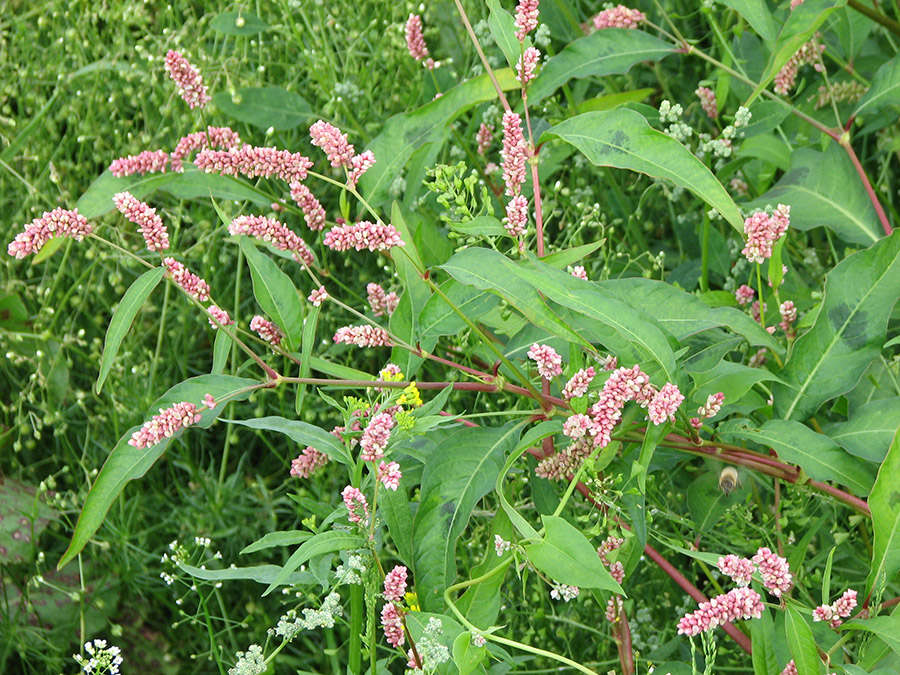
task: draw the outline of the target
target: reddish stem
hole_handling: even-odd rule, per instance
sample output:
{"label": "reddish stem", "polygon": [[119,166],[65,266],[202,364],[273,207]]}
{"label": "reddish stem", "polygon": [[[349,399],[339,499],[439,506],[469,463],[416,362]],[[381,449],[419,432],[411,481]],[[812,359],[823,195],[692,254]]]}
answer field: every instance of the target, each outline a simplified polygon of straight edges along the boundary
{"label": "reddish stem", "polygon": [[866,192],[876,211],[877,215],[886,235],[891,235],[892,229],[889,220],[867,176],[867,175],[849,141],[849,133],[842,136],[836,135],[832,135],[840,144],[844,148],[851,160],[862,182]]}

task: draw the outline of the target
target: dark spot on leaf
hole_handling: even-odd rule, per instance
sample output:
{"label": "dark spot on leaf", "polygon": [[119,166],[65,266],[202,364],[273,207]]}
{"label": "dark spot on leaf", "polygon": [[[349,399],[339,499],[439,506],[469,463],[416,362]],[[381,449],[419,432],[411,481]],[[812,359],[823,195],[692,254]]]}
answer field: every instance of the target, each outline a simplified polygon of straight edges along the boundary
{"label": "dark spot on leaf", "polygon": [[840,303],[829,310],[828,315],[829,322],[842,341],[852,350],[857,350],[863,348],[867,342],[866,329],[867,313],[859,310],[854,314],[850,306],[845,303]]}
{"label": "dark spot on leaf", "polygon": [[456,507],[455,502],[449,501],[443,504],[441,508],[441,513],[448,515],[452,515],[455,511]]}
{"label": "dark spot on leaf", "polygon": [[788,171],[782,179],[782,182],[786,184],[803,184],[810,172],[810,167],[798,167]]}

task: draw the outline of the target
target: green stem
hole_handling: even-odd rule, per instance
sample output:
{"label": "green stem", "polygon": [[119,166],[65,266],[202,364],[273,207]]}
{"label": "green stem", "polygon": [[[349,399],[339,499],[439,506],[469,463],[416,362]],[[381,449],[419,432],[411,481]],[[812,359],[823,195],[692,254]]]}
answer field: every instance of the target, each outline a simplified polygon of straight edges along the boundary
{"label": "green stem", "polygon": [[701,237],[702,256],[701,269],[700,290],[706,293],[709,289],[709,252],[710,222],[708,214],[704,209]]}

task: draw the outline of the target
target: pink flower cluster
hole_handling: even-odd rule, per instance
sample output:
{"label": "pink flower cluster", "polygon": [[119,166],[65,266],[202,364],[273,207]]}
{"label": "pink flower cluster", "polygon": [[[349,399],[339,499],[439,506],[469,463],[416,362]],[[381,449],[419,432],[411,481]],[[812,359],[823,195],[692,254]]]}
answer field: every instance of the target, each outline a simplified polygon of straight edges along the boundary
{"label": "pink flower cluster", "polygon": [[780,675],[798,675],[798,671],[795,663],[793,659],[788,662],[783,670],[782,670]]}
{"label": "pink flower cluster", "polygon": [[348,510],[350,522],[367,524],[369,516],[367,500],[360,490],[348,485],[342,491],[342,498]]}
{"label": "pink flower cluster", "polygon": [[774,77],[774,91],[781,95],[787,95],[793,89],[799,69],[804,64],[812,65],[817,72],[824,72],[824,67],[821,61],[821,56],[825,49],[825,45],[819,43],[819,33],[802,46],[789,60]]}
{"label": "pink flower cluster", "polygon": [[384,452],[390,439],[391,430],[395,425],[393,415],[387,412],[381,412],[371,420],[363,433],[360,441],[361,457],[364,461],[375,461],[380,459],[384,456]]}
{"label": "pink flower cluster", "polygon": [[586,369],[581,369],[574,374],[569,380],[562,391],[563,398],[567,400],[583,396],[586,394],[590,383],[595,376],[595,371],[593,367],[589,367]]}
{"label": "pink flower cluster", "polygon": [[714,91],[709,88],[700,86],[695,92],[700,100],[701,106],[710,119],[716,119],[718,115],[717,104],[716,97]]}
{"label": "pink flower cluster", "polygon": [[711,631],[720,625],[742,619],[760,618],[764,608],[760,595],[755,591],[747,587],[738,587],[707,602],[701,603],[696,611],[682,617],[678,623],[678,633],[692,636],[707,631]]}
{"label": "pink flower cluster", "polygon": [[333,337],[334,343],[343,343],[356,345],[358,347],[369,347],[392,346],[387,332],[382,328],[366,324],[355,326],[346,326],[339,328]]}
{"label": "pink flower cluster", "polygon": [[751,561],[757,565],[764,586],[771,594],[780,598],[784,592],[789,591],[793,585],[793,578],[786,559],[779,556],[766,547],[761,547]]}
{"label": "pink flower cluster", "polygon": [[646,20],[646,15],[642,12],[638,10],[629,8],[621,4],[617,6],[603,10],[593,18],[593,24],[595,29],[617,28],[636,29],[640,23]]}
{"label": "pink flower cluster", "polygon": [[384,599],[389,602],[398,602],[402,601],[407,587],[408,569],[404,566],[398,565],[385,575],[384,584]]}
{"label": "pink flower cluster", "polygon": [[406,242],[403,242],[397,229],[392,225],[380,223],[372,223],[368,221],[361,221],[355,224],[347,224],[335,226],[325,236],[323,242],[327,247],[337,251],[344,251],[352,249],[359,251],[366,249],[370,251],[383,251],[396,246],[404,246]]}
{"label": "pink flower cluster", "polygon": [[520,42],[524,42],[527,34],[536,28],[538,24],[539,8],[539,0],[519,0],[516,11],[515,24],[517,30],[515,34],[517,38]]}
{"label": "pink flower cluster", "polygon": [[342,133],[338,128],[322,120],[318,120],[311,126],[309,131],[313,145],[322,149],[325,153],[328,160],[333,167],[350,167],[350,161],[354,155],[354,146],[348,142],[347,135]]}
{"label": "pink flower cluster", "polygon": [[367,294],[367,299],[374,316],[392,315],[399,302],[399,298],[395,292],[386,293],[382,286],[376,283],[369,283],[366,288]]}
{"label": "pink flower cluster", "polygon": [[350,161],[350,166],[348,170],[348,182],[351,187],[355,187],[362,176],[370,168],[375,165],[376,161],[374,153],[370,150],[367,150],[362,153],[353,156]]}
{"label": "pink flower cluster", "polygon": [[674,420],[674,414],[685,398],[680,392],[677,386],[667,382],[650,401],[648,405],[648,415],[650,420],[656,425],[662,424],[668,420]]}
{"label": "pink flower cluster", "polygon": [[793,323],[797,318],[797,310],[793,302],[789,300],[782,303],[779,308],[781,319],[779,326],[785,333],[790,338],[794,337]]}
{"label": "pink flower cluster", "polygon": [[198,107],[202,107],[211,100],[199,70],[177,51],[171,50],[165,56],[165,69],[179,89],[179,94],[191,109]]}
{"label": "pink flower cluster", "polygon": [[306,157],[301,154],[269,147],[256,147],[246,144],[238,148],[223,150],[203,149],[197,155],[194,163],[199,169],[208,173],[218,173],[228,176],[242,175],[249,178],[262,177],[275,177],[289,183],[305,180],[313,163]]}
{"label": "pink flower cluster", "polygon": [[311,302],[315,307],[321,306],[322,303],[329,298],[329,296],[324,286],[320,286],[319,288],[313,290],[308,297],[309,302]]}
{"label": "pink flower cluster", "polygon": [[212,305],[206,309],[207,311],[212,318],[208,320],[213,329],[217,329],[218,325],[211,319],[214,318],[220,324],[224,326],[233,324],[234,320],[230,316],[227,311],[222,309],[215,305]]}
{"label": "pink flower cluster", "polygon": [[142,234],[148,250],[153,251],[163,251],[169,248],[168,231],[154,208],[136,198],[130,193],[126,191],[114,195],[113,200],[116,207],[129,221],[139,226],[137,231]]}
{"label": "pink flower cluster", "polygon": [[250,329],[258,333],[263,340],[274,346],[278,346],[281,342],[283,338],[283,334],[276,324],[266,319],[260,315],[255,315],[251,320],[249,325]]}
{"label": "pink flower cluster", "polygon": [[503,116],[503,147],[501,151],[503,176],[506,186],[506,195],[513,196],[519,194],[520,186],[525,180],[527,157],[527,144],[525,140],[520,116],[516,113],[508,111]]}
{"label": "pink flower cluster", "polygon": [[813,621],[827,621],[832,628],[836,629],[843,623],[841,619],[849,617],[853,610],[857,604],[857,592],[853,590],[847,590],[832,605],[819,605],[813,612]]}
{"label": "pink flower cluster", "polygon": [[306,185],[300,182],[294,182],[290,183],[290,196],[294,200],[304,213],[304,218],[308,227],[312,230],[318,231],[323,229],[326,221],[326,213],[321,204]]}
{"label": "pink flower cluster", "polygon": [[583,280],[588,282],[588,277],[586,272],[584,266],[578,265],[571,268],[570,272],[572,276]]}
{"label": "pink flower cluster", "polygon": [[711,418],[718,414],[724,401],[724,392],[718,392],[709,395],[705,404],[698,409],[698,416],[705,418]]}
{"label": "pink flower cluster", "polygon": [[506,210],[507,217],[504,226],[509,235],[513,237],[517,237],[526,231],[528,219],[528,209],[529,205],[528,200],[524,195],[518,194],[507,203]]}
{"label": "pink flower cluster", "polygon": [[71,210],[58,208],[49,212],[45,212],[29,224],[25,225],[23,229],[8,246],[7,254],[17,259],[21,259],[32,253],[37,253],[51,238],[62,237],[71,237],[78,241],[91,234],[92,227],[85,217],[79,214],[77,209]]}
{"label": "pink flower cluster", "polygon": [[137,174],[142,175],[147,173],[166,172],[169,161],[169,154],[162,150],[151,151],[147,150],[135,155],[131,155],[114,160],[109,167],[110,172],[117,177],[123,177]]}
{"label": "pink flower cluster", "polygon": [[747,237],[747,242],[742,252],[750,262],[763,263],[765,259],[772,257],[774,243],[787,231],[790,220],[790,206],[779,204],[771,215],[763,211],[756,212],[744,220],[744,232]]}
{"label": "pink flower cluster", "polygon": [[242,143],[239,135],[228,127],[218,127],[208,126],[206,131],[193,133],[181,138],[178,142],[170,157],[172,171],[183,172],[183,161],[188,155],[196,150],[208,148],[222,148],[226,150],[240,147]]}
{"label": "pink flower cluster", "polygon": [[528,351],[528,357],[536,362],[539,374],[544,378],[551,379],[562,374],[562,370],[561,366],[562,360],[561,356],[550,346],[534,343]]}
{"label": "pink flower cluster", "polygon": [[405,638],[402,618],[399,611],[393,602],[387,602],[383,608],[381,614],[381,621],[387,642],[392,646],[398,648],[404,644]]}
{"label": "pink flower cluster", "polygon": [[434,66],[434,60],[429,58],[429,52],[424,37],[421,16],[414,14],[410,14],[405,27],[405,31],[407,46],[410,55],[417,61],[425,61],[425,65],[431,70]]}
{"label": "pink flower cluster", "polygon": [[393,461],[386,463],[382,461],[379,465],[376,474],[376,479],[382,483],[386,488],[395,491],[399,488],[399,484],[402,474],[399,464]]}
{"label": "pink flower cluster", "polygon": [[178,261],[171,257],[167,257],[163,259],[163,264],[167,269],[173,280],[188,294],[200,301],[204,302],[209,300],[210,290],[208,283],[198,276],[189,271],[188,268]]}
{"label": "pink flower cluster", "polygon": [[484,156],[490,147],[493,141],[493,137],[494,127],[482,122],[477,133],[476,132],[477,152],[480,155]]}
{"label": "pink flower cluster", "polygon": [[536,67],[540,61],[541,54],[539,50],[534,47],[530,47],[525,49],[516,65],[516,79],[525,87],[534,79]]}
{"label": "pink flower cluster", "polygon": [[755,292],[753,288],[743,283],[735,292],[735,297],[738,303],[742,306],[744,306],[752,302],[755,297]]}
{"label": "pink flower cluster", "polygon": [[307,446],[300,455],[291,462],[290,476],[296,477],[307,478],[317,470],[327,464],[331,460],[326,454],[321,452],[310,446]]}
{"label": "pink flower cluster", "polygon": [[718,558],[717,566],[719,570],[734,581],[739,586],[745,586],[749,585],[754,570],[754,566],[751,560],[732,554]]}
{"label": "pink flower cluster", "polygon": [[151,447],[166,438],[170,438],[178,431],[201,421],[201,416],[196,406],[188,401],[173,404],[170,408],[164,409],[160,408],[159,413],[143,424],[141,428],[132,435],[128,444],[136,448],[146,448]]}
{"label": "pink flower cluster", "polygon": [[237,216],[229,225],[228,229],[231,236],[244,235],[253,237],[271,244],[277,249],[293,253],[296,259],[308,266],[314,265],[314,258],[312,252],[303,240],[291,230],[277,220],[261,216]]}

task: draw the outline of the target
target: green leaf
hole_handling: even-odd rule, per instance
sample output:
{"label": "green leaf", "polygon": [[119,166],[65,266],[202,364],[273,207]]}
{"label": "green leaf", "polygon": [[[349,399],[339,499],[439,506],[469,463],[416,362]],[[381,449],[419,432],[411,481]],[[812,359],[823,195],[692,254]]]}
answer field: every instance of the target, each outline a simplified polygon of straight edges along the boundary
{"label": "green leaf", "polygon": [[[487,74],[467,81],[448,90],[439,98],[413,111],[392,116],[383,126],[381,133],[369,144],[368,149],[373,151],[378,162],[361,177],[359,189],[373,207],[379,207],[389,200],[388,190],[395,177],[400,174],[415,151],[428,143],[443,140],[449,133],[449,124],[458,116],[476,104],[492,100],[496,97],[496,92]],[[511,69],[502,69],[494,72],[501,87],[505,91],[520,88]]]}
{"label": "green leaf", "polygon": [[621,108],[606,112],[592,112],[574,116],[551,128],[542,137],[555,136],[575,146],[596,166],[608,166],[640,172],[656,178],[666,179],[692,192],[718,211],[739,233],[743,234],[743,219],[738,208],[729,194],[706,166],[684,146],[673,138],[652,128],[641,114],[629,109]]}
{"label": "green leaf", "polygon": [[213,364],[211,370],[211,374],[219,375],[223,373],[227,364],[227,359],[231,352],[232,340],[224,331],[216,330],[216,335],[213,347]]}
{"label": "green leaf", "polygon": [[406,478],[401,478],[400,485],[396,491],[390,490],[384,490],[379,493],[378,509],[384,519],[390,536],[396,548],[401,561],[409,568],[413,568],[413,517],[411,505],[405,483]]}
{"label": "green leaf", "polygon": [[[419,317],[419,326],[422,336],[454,335],[464,330],[467,326],[465,322],[439,294],[434,293],[425,304]],[[478,290],[449,278],[439,287],[449,300],[471,320],[476,321],[483,315],[499,305],[500,300],[497,295]]]}
{"label": "green leaf", "polygon": [[538,542],[525,544],[526,555],[532,564],[557,582],[582,588],[598,588],[624,595],[623,589],[613,578],[598,557],[596,549],[579,530],[560,517],[543,514],[542,519],[546,535]]}
{"label": "green leaf", "polygon": [[791,107],[784,102],[779,101],[757,100],[749,107],[752,115],[750,123],[741,130],[746,138],[769,133],[778,127],[790,114]]}
{"label": "green leaf", "polygon": [[[791,227],[804,231],[820,226],[827,227],[845,241],[869,246],[881,238],[881,227],[873,205],[868,197],[848,156],[836,143],[831,143],[824,153],[811,148],[802,148],[791,153],[790,167],[776,185],[758,198],[744,205],[747,210],[783,203],[791,206]],[[827,165],[827,172],[821,169]]]}
{"label": "green leaf", "polygon": [[770,10],[764,0],[722,0],[723,4],[737,11],[766,42],[773,40],[776,36],[777,26]]}
{"label": "green leaf", "polygon": [[[226,569],[212,570],[200,568],[184,563],[178,563],[179,567],[192,577],[213,581],[251,580],[263,584],[270,584],[282,568],[275,565],[262,565],[246,567],[230,567]],[[313,580],[313,576],[308,570],[300,573],[291,575],[286,581],[287,584],[310,584]]]}
{"label": "green leaf", "polygon": [[447,225],[454,231],[470,236],[509,236],[506,230],[497,218],[490,216],[480,216],[464,223],[460,222],[451,222]]}
{"label": "green leaf", "polygon": [[354,463],[345,446],[331,434],[318,427],[299,420],[293,420],[276,416],[268,416],[266,417],[243,420],[231,419],[224,421],[245,426],[251,428],[278,432],[287,436],[301,446],[310,446],[327,455],[332,459],[351,467]]}
{"label": "green leaf", "polygon": [[871,632],[886,643],[896,654],[900,655],[900,615],[895,614],[890,616],[881,616],[864,620],[854,620],[845,622],[842,626],[842,630],[860,630]]}
{"label": "green leaf", "polygon": [[299,530],[272,532],[266,534],[261,538],[255,542],[243,548],[240,552],[242,554],[248,554],[275,547],[293,546],[304,542],[314,535],[311,532]]}
{"label": "green leaf", "polygon": [[825,428],[826,434],[849,453],[881,465],[890,446],[896,430],[900,424],[900,398],[895,397],[872,401],[854,411],[846,422],[836,423]]}
{"label": "green leaf", "polygon": [[[302,332],[301,351],[301,359],[299,373],[299,377],[304,378],[309,377],[310,366],[312,354],[315,344],[316,331],[321,307],[313,305],[310,310],[306,318]],[[303,405],[307,388],[307,384],[298,384],[297,389],[295,403],[295,410],[296,414],[300,415],[303,409]]]}
{"label": "green leaf", "polygon": [[677,51],[673,45],[640,30],[611,28],[594,32],[569,44],[558,54],[547,60],[528,91],[528,105],[535,105],[552,94],[568,80],[627,73],[635,64],[645,61],[657,61]]}
{"label": "green leaf", "polygon": [[785,631],[790,651],[799,675],[819,675],[821,664],[812,631],[804,616],[792,605],[788,604],[786,608],[785,621]]}
{"label": "green leaf", "polygon": [[317,556],[344,550],[355,550],[365,546],[365,540],[358,534],[342,531],[334,530],[316,534],[311,538],[305,541],[291,556],[268,586],[262,595],[266,596],[279,586],[287,583],[290,576],[300,565]]}
{"label": "green leaf", "polygon": [[234,201],[248,201],[258,206],[268,207],[272,201],[261,195],[236,178],[198,171],[192,164],[185,164],[183,173],[168,172],[141,176],[136,175],[118,178],[114,176],[107,170],[94,181],[76,203],[79,213],[90,219],[94,219],[114,209],[113,196],[121,191],[128,191],[138,199],[144,199],[157,190],[162,190],[182,199],[208,198],[210,194],[220,199]]}
{"label": "green leaf", "polygon": [[690,373],[695,385],[690,399],[700,405],[704,404],[709,395],[719,392],[725,393],[725,404],[736,403],[754,386],[760,382],[779,379],[770,372],[761,368],[753,368],[740,364],[727,361],[722,361],[711,369],[697,373]]}
{"label": "green leaf", "polygon": [[[127,483],[143,476],[163,453],[170,442],[182,434],[183,429],[150,448],[135,448],[128,444],[132,435],[141,425],[136,425],[125,432],[107,458],[87,496],[68,548],[56,567],[60,569],[80,553],[100,527],[109,509]],[[167,408],[177,402],[188,401],[199,405],[207,392],[218,400],[226,398],[230,401],[245,400],[249,395],[249,391],[235,393],[258,383],[257,380],[221,375],[202,375],[184,381],[174,386],[150,406],[146,415],[146,420],[158,413],[160,408]],[[201,408],[202,420],[191,427],[208,428],[220,414],[225,404],[219,404],[211,410]]]}
{"label": "green leaf", "polygon": [[254,14],[246,11],[231,11],[220,13],[213,17],[209,24],[211,28],[226,35],[237,36],[243,36],[254,35],[265,31],[269,29],[268,24]]}
{"label": "green leaf", "polygon": [[[880,468],[868,501],[872,516],[874,535],[873,560],[867,580],[867,598],[873,591],[880,592],[889,583],[893,581],[900,569],[900,489],[898,489],[898,476],[900,476],[900,428],[898,428],[890,448]],[[900,630],[893,634],[900,635]]]}
{"label": "green leaf", "polygon": [[29,313],[25,305],[18,294],[11,292],[4,292],[0,294],[0,329],[11,332],[27,332],[28,325]]}
{"label": "green leaf", "polygon": [[900,57],[896,57],[882,65],[876,73],[868,92],[862,97],[853,113],[853,117],[868,114],[873,114],[884,107],[900,105]]}
{"label": "green leaf", "polygon": [[253,282],[253,292],[258,304],[263,310],[278,326],[284,335],[289,350],[295,350],[301,345],[303,326],[304,308],[290,277],[281,270],[271,258],[257,249],[250,237],[240,236],[240,245],[249,265]]}
{"label": "green leaf", "polygon": [[513,69],[518,62],[523,49],[531,46],[531,42],[526,36],[526,45],[522,46],[515,34],[516,30],[515,21],[512,15],[500,6],[499,0],[487,0],[486,4],[490,12],[488,19],[488,27],[494,40],[503,53],[509,66]]}
{"label": "green leaf", "polygon": [[[485,628],[495,624],[501,610],[502,598],[501,592],[507,569],[495,573],[481,582],[468,588],[456,602],[457,608],[473,625]],[[513,561],[513,554],[509,550],[498,556],[492,546],[487,546],[481,563],[472,568],[468,575],[472,579],[482,577],[498,567],[508,568]],[[489,541],[493,541],[495,536],[499,536],[506,541],[514,541],[515,533],[512,523],[504,510],[499,509],[493,519]]]}
{"label": "green leaf", "polygon": [[224,91],[216,93],[213,97],[213,103],[226,115],[264,130],[271,128],[281,131],[292,129],[316,116],[308,102],[298,94],[273,85],[266,87],[250,87],[239,89],[233,94]]}
{"label": "green leaf", "polygon": [[885,340],[887,322],[897,298],[896,290],[900,285],[900,233],[895,232],[868,249],[852,254],[839,263],[826,277],[824,302],[812,328],[796,340],[789,359],[779,374],[785,385],[776,384],[773,389],[776,415],[788,419],[804,419],[815,413],[822,403],[853,388],[869,365],[879,354]]}
{"label": "green leaf", "polygon": [[713,470],[705,471],[692,482],[686,491],[688,508],[698,532],[705,532],[711,529],[730,507],[742,503],[747,491],[747,487],[736,487],[728,496],[718,487],[718,472]]}
{"label": "green leaf", "polygon": [[485,646],[476,647],[472,642],[472,633],[466,632],[462,632],[454,639],[452,650],[453,660],[458,669],[459,675],[468,675],[476,670],[477,668],[487,656],[487,650]]}
{"label": "green leaf", "polygon": [[638,102],[642,101],[656,92],[655,88],[643,88],[639,89],[594,97],[581,102],[576,105],[576,112],[581,113],[595,111],[604,111],[613,109],[630,102]]}
{"label": "green leaf", "polygon": [[847,486],[857,495],[866,496],[872,487],[873,479],[870,466],[845,452],[826,436],[818,433],[798,422],[790,420],[770,420],[758,428],[754,428],[749,420],[730,420],[727,424],[720,425],[719,432],[761,444],[776,451],[780,459],[799,466],[813,479],[819,481],[831,480]]}
{"label": "green leaf", "polygon": [[777,659],[774,650],[774,625],[768,608],[765,608],[759,620],[749,621],[752,645],[752,662],[755,675],[770,675],[779,671]]}
{"label": "green leaf", "polygon": [[108,326],[105,338],[98,379],[94,389],[99,396],[111,368],[116,355],[123,340],[130,328],[137,313],[146,300],[162,279],[166,270],[162,266],[146,271],[132,283],[118,304]]}
{"label": "green leaf", "polygon": [[605,244],[605,239],[601,239],[590,243],[566,249],[559,250],[539,258],[541,262],[555,269],[564,269],[568,266],[576,263],[589,256],[600,248]]}
{"label": "green leaf", "polygon": [[426,463],[422,478],[419,506],[414,521],[413,553],[416,585],[420,603],[424,610],[443,607],[443,592],[456,578],[456,545],[467,524],[472,511],[480,499],[494,487],[506,454],[516,445],[523,424],[519,423],[497,428],[462,428],[442,441]]}

